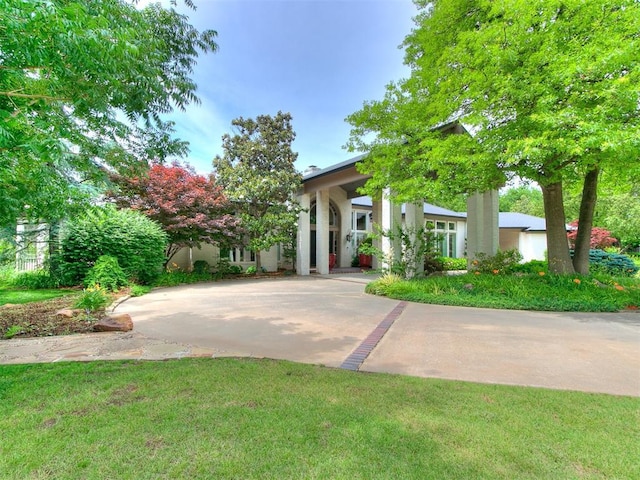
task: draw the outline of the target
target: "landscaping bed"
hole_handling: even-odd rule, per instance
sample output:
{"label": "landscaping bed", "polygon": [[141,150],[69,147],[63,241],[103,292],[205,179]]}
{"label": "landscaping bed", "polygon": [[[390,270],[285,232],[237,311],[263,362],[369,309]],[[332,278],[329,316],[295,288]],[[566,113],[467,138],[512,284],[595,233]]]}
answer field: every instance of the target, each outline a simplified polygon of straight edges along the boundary
{"label": "landscaping bed", "polygon": [[73,303],[73,297],[61,297],[53,299],[22,304],[8,304],[0,306],[0,335],[3,339],[8,337],[13,338],[49,336],[91,332],[95,321],[103,316],[105,312],[96,312],[89,317],[85,314],[79,314],[69,318],[56,314],[59,310],[70,308]]}
{"label": "landscaping bed", "polygon": [[554,275],[543,272],[536,274],[518,274],[506,275],[475,272],[457,276],[433,276],[426,278],[407,280],[395,275],[386,275],[368,285],[366,289],[368,293],[385,296],[396,299],[431,304],[488,308],[548,311],[602,312],[613,312],[625,310],[637,310],[640,306],[640,282],[637,278],[621,277],[585,277],[577,275]]}

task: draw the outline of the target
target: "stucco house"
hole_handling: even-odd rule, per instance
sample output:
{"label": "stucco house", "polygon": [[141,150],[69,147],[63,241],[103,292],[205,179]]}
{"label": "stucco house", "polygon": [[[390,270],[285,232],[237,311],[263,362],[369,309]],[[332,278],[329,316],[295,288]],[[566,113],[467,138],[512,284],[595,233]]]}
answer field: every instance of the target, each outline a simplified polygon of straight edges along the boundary
{"label": "stucco house", "polygon": [[[336,267],[349,267],[360,243],[376,224],[387,230],[400,224],[418,226],[428,225],[438,236],[441,255],[456,258],[472,257],[479,252],[492,253],[496,251],[517,248],[526,260],[543,259],[546,250],[545,219],[517,213],[498,213],[498,191],[477,193],[468,199],[468,212],[456,212],[423,202],[412,204],[395,204],[385,195],[379,202],[360,195],[358,190],[370,177],[357,172],[356,164],[364,157],[359,156],[324,169],[311,167],[305,172],[299,194],[299,201],[305,210],[300,215],[298,224],[296,270],[300,275],[307,275],[314,271],[321,273],[329,273],[330,257],[334,257]],[[199,249],[182,249],[171,261],[176,267],[187,268],[198,260],[205,260],[213,266],[220,260],[220,252],[215,246],[207,245]],[[275,246],[261,255],[263,267],[269,272],[288,266],[279,247]],[[254,264],[254,254],[246,248],[222,253],[231,263],[246,267]],[[393,246],[384,237],[377,246],[384,251],[393,251]],[[374,267],[380,266],[374,258]]]}

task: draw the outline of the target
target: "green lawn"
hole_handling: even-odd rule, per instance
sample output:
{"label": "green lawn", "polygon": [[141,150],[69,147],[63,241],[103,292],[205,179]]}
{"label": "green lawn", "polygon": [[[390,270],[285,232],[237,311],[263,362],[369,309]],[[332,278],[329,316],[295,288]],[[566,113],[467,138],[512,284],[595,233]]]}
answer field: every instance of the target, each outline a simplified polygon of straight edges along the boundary
{"label": "green lawn", "polygon": [[356,373],[288,362],[250,359],[186,359],[163,362],[98,362],[0,366],[0,479],[54,478],[117,479],[286,479],[408,479],[479,478],[530,479],[640,478],[640,399],[519,387],[487,385],[389,375]]}
{"label": "green lawn", "polygon": [[10,288],[0,288],[0,305],[9,304],[21,304],[45,300],[68,295],[72,292],[67,289],[50,289],[34,290]]}
{"label": "green lawn", "polygon": [[367,292],[401,300],[444,305],[525,310],[606,312],[640,308],[640,279],[628,277],[609,277],[601,275],[597,277],[582,277],[578,275],[565,275],[537,274],[511,275],[469,274],[455,276],[433,276],[421,279],[405,280],[395,276],[384,276],[368,285]]}

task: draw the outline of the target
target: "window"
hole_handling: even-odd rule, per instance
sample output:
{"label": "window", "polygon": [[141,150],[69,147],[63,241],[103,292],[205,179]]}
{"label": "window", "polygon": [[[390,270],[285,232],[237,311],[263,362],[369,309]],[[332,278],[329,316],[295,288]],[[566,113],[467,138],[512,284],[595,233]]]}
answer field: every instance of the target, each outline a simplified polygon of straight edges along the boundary
{"label": "window", "polygon": [[351,242],[353,251],[356,252],[359,245],[367,235],[370,230],[371,219],[369,211],[361,210],[355,210],[352,212],[351,223]]}
{"label": "window", "polygon": [[[241,248],[236,248],[228,250],[228,257],[230,261],[234,263],[247,262],[255,262],[255,254],[252,250]],[[221,256],[222,258],[222,251]]]}
{"label": "window", "polygon": [[435,234],[435,246],[439,254],[446,257],[457,258],[457,247],[456,222],[448,222],[442,221],[426,220],[425,224],[426,228]]}

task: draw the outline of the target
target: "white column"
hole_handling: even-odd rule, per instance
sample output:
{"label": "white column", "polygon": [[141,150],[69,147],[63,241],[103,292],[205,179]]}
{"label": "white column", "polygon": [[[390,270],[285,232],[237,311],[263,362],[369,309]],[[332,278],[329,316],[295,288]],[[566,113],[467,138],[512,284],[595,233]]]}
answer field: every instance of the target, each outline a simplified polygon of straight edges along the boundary
{"label": "white column", "polygon": [[467,203],[467,257],[469,266],[479,253],[483,253],[487,255],[494,255],[497,253],[499,244],[498,207],[498,190],[491,190],[481,193],[475,193],[469,196]]}
{"label": "white column", "polygon": [[[411,244],[419,248],[418,242],[423,242],[423,239],[418,239],[417,233],[424,225],[424,202],[417,202],[415,203],[409,203],[405,204],[405,224],[407,231],[411,238]],[[424,273],[424,257],[417,258],[415,250],[413,253],[414,258],[411,259],[407,258],[414,266],[409,268],[407,273],[410,277],[414,275],[419,276]]]}
{"label": "white column", "polygon": [[299,198],[300,207],[304,210],[299,213],[297,231],[296,271],[298,275],[310,275],[310,216],[309,212],[310,206],[310,194],[302,194]]}
{"label": "white column", "polygon": [[[395,235],[397,232],[397,228],[402,222],[401,206],[396,204],[390,200],[390,193],[389,189],[384,189],[382,201],[381,222],[381,226],[384,232],[390,232]],[[381,248],[383,253],[383,268],[389,268],[388,260],[392,257],[394,261],[398,261],[401,257],[401,244],[399,239],[392,242],[388,236],[383,236]]]}
{"label": "white column", "polygon": [[[382,201],[373,200],[372,205],[372,228],[375,233],[381,226],[382,224]],[[382,259],[380,259],[376,255],[372,259],[372,269],[380,269],[382,266]],[[382,248],[382,242],[380,238],[376,238],[373,243],[374,247],[381,250]]]}
{"label": "white column", "polygon": [[340,226],[340,237],[338,240],[338,244],[340,245],[339,252],[338,266],[343,268],[350,267],[354,252],[350,241],[347,241],[346,236],[351,233],[352,223],[352,207],[351,200],[345,198],[339,203],[341,221]]}
{"label": "white column", "polygon": [[329,274],[329,190],[321,190],[316,192],[316,271],[320,274]]}

